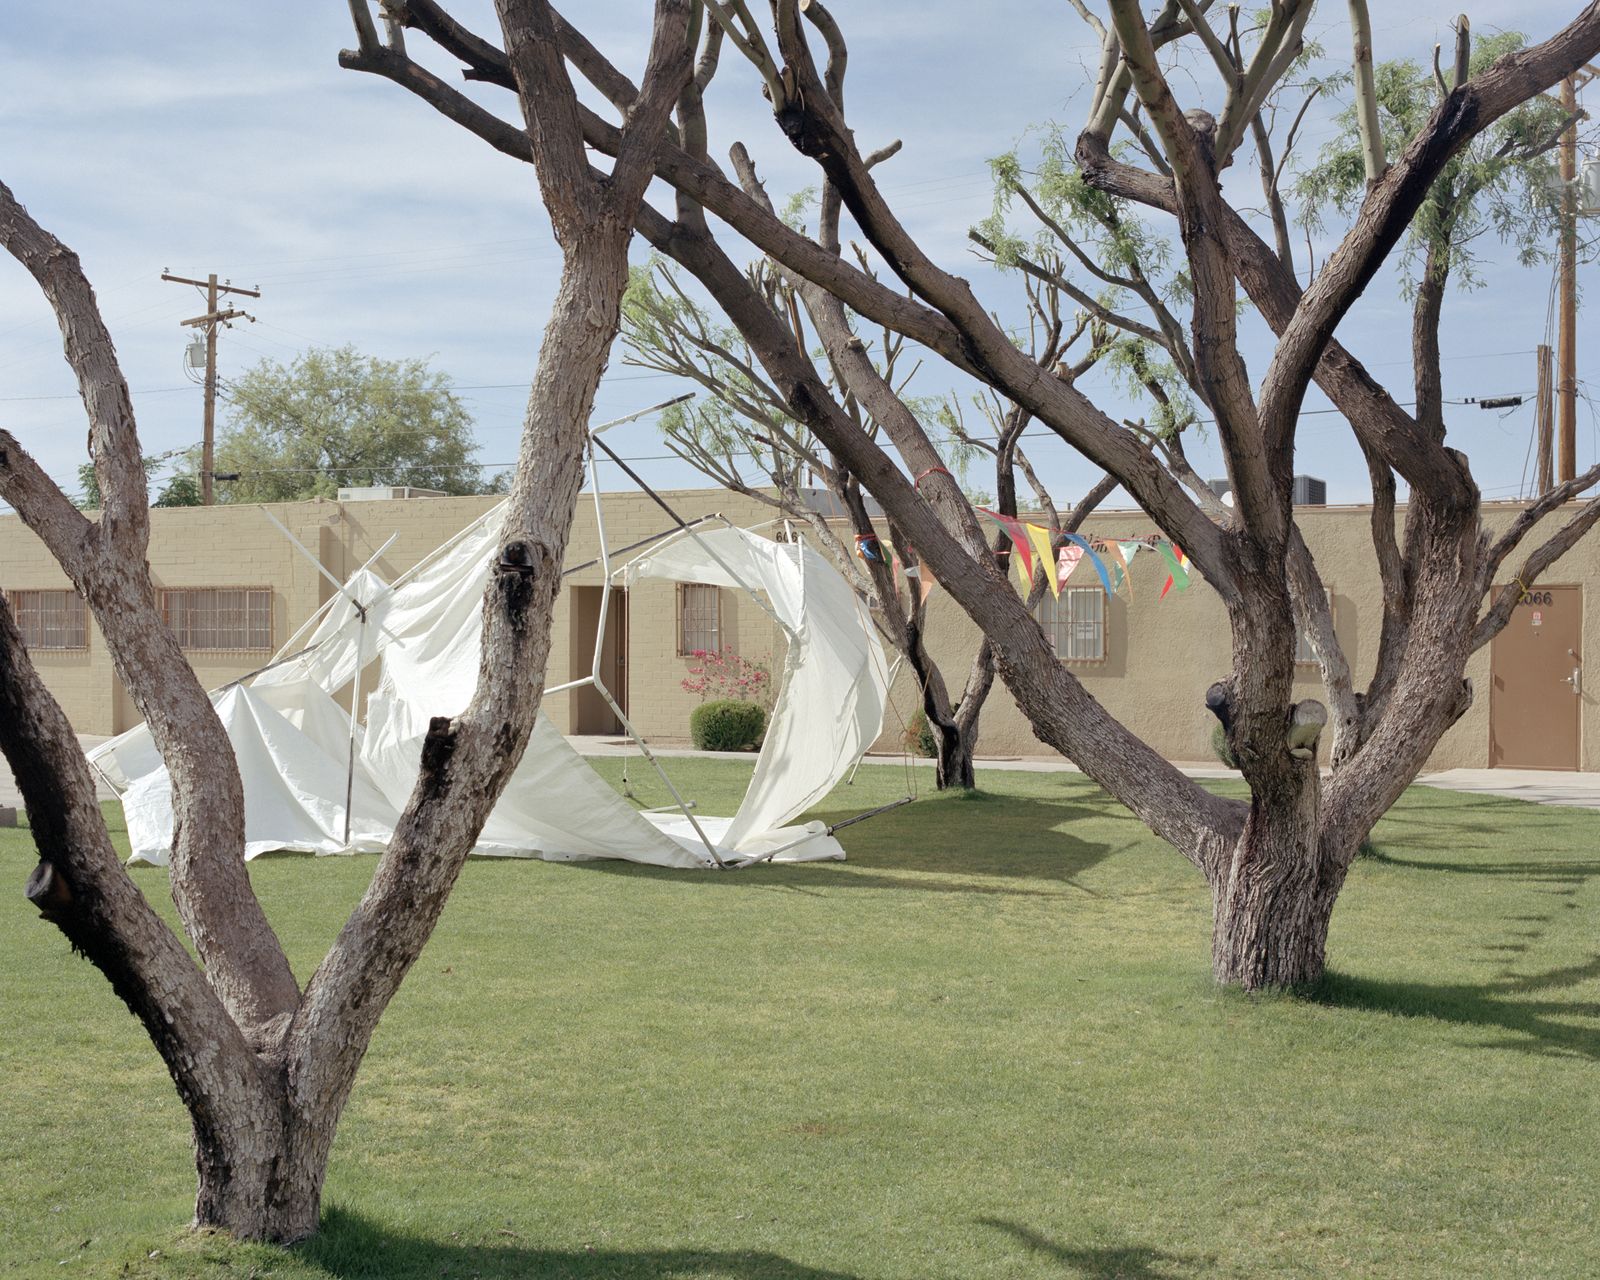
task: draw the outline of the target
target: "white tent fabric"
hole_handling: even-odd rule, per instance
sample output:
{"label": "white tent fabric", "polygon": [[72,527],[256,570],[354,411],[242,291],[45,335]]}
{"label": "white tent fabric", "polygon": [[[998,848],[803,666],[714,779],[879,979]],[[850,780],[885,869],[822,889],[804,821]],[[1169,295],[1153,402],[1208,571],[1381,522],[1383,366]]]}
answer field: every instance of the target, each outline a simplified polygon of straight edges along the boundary
{"label": "white tent fabric", "polygon": [[[789,639],[780,690],[751,784],[736,815],[729,817],[639,812],[596,775],[542,713],[525,754],[479,838],[475,854],[561,859],[616,858],[676,867],[703,867],[767,856],[783,860],[843,857],[843,850],[821,824],[790,825],[829,792],[881,730],[889,686],[882,651],[852,590],[824,559],[804,545],[780,544],[745,530],[729,528],[680,533],[618,572],[624,584],[655,577],[749,590],[769,608]],[[394,588],[364,570],[285,649],[298,656],[212,696],[238,757],[245,790],[247,857],[278,848],[333,854],[379,850],[386,844],[416,779],[422,738],[431,717],[461,713],[476,687],[481,637],[481,602],[498,546],[503,507],[490,512]],[[165,863],[172,838],[170,782],[142,725],[92,751],[90,758],[123,795],[134,859]],[[336,699],[359,673],[367,697],[365,724],[353,726]],[[349,840],[345,840],[345,789],[352,742],[355,750]]]}

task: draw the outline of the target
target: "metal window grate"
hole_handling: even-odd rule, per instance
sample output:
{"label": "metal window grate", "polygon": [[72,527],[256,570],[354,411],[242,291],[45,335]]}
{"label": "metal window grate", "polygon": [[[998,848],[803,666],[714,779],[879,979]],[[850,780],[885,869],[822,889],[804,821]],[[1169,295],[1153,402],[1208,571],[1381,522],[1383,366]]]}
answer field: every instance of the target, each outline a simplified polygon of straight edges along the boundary
{"label": "metal window grate", "polygon": [[1036,614],[1058,657],[1066,661],[1102,661],[1105,656],[1105,593],[1100,587],[1070,587],[1063,589],[1059,600],[1046,595],[1037,607]]}
{"label": "metal window grate", "polygon": [[704,584],[680,583],[678,587],[678,652],[680,656],[689,655],[702,651],[717,652],[721,647],[721,592],[718,587]]}
{"label": "metal window grate", "polygon": [[270,588],[199,588],[161,591],[160,600],[163,619],[183,648],[193,650],[241,650],[270,651],[272,647],[272,593]]}
{"label": "metal window grate", "polygon": [[45,590],[20,590],[6,593],[25,646],[31,650],[79,650],[88,648],[87,613],[84,601],[74,591],[61,589]]}

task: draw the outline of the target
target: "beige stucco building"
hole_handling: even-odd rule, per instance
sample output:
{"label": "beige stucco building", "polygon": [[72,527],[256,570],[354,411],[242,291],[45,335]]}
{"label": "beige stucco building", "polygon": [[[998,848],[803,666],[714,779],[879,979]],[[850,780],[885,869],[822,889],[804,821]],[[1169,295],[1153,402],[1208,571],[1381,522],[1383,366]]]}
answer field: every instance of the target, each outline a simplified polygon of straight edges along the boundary
{"label": "beige stucco building", "polygon": [[[1167,568],[1154,553],[1135,558],[1131,594],[1105,599],[1089,566],[1079,566],[1062,605],[1051,605],[1063,658],[1102,704],[1171,759],[1207,760],[1212,722],[1200,703],[1204,689],[1230,669],[1229,629],[1220,602],[1197,576],[1189,590],[1158,599]],[[1503,637],[1474,656],[1468,670],[1477,691],[1473,707],[1447,735],[1433,757],[1434,767],[1482,765],[1600,769],[1600,718],[1581,682],[1583,637],[1600,622],[1600,539],[1591,534],[1569,553],[1518,612]],[[153,510],[149,561],[168,616],[206,686],[214,688],[261,666],[334,591],[327,578],[256,506]],[[773,661],[782,642],[764,612],[732,590],[699,597],[668,582],[637,585],[610,620],[602,658],[607,676],[639,730],[651,739],[682,739],[697,696],[680,687],[694,660],[681,651],[712,638],[748,657]],[[38,668],[80,733],[111,734],[133,726],[138,717],[113,671],[103,640],[41,544],[14,515],[0,518],[0,585],[11,599]],[[283,504],[268,509],[332,576],[342,580],[396,535],[374,568],[391,580],[492,506],[491,498],[410,498],[393,500]],[[1301,508],[1297,515],[1332,597],[1336,628],[1359,680],[1370,674],[1382,609],[1366,508]],[[548,682],[554,686],[590,671],[602,571],[595,565],[571,573],[558,608]],[[942,592],[930,600],[930,646],[957,686],[976,647],[977,629]],[[1006,691],[998,686],[981,720],[981,753],[1010,757],[1044,752]],[[617,548],[669,530],[672,521],[644,495],[631,491],[604,495],[608,542]],[[718,512],[741,526],[768,521],[771,509],[719,490],[688,490],[664,495],[685,519]],[[568,733],[611,733],[617,724],[597,695],[583,689],[548,698],[545,710]],[[1142,512],[1110,511],[1093,516],[1083,531],[1092,536],[1133,538],[1155,531]],[[576,567],[599,554],[593,505],[581,502],[567,562]],[[901,675],[881,748],[897,751],[902,721],[917,703],[909,677]],[[1490,527],[1502,528],[1520,508],[1500,503],[1487,508]],[[1315,666],[1303,665],[1303,697],[1320,696]]]}

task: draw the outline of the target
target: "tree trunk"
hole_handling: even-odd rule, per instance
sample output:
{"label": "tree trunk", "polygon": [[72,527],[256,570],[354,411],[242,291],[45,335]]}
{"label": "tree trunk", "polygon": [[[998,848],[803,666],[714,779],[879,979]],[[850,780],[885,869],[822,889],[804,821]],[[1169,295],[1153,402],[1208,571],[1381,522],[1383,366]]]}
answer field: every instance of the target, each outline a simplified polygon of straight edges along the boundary
{"label": "tree trunk", "polygon": [[1228,875],[1213,882],[1212,971],[1217,982],[1249,989],[1298,987],[1321,979],[1325,968],[1327,934],[1338,886],[1321,874],[1316,835],[1297,824],[1258,822],[1254,812],[1234,853]]}
{"label": "tree trunk", "polygon": [[253,1106],[254,1116],[235,1116],[222,1133],[202,1126],[200,1116],[195,1116],[194,1139],[198,1185],[193,1226],[229,1232],[235,1238],[290,1244],[309,1238],[318,1229],[322,1191],[330,1150],[338,1119],[337,1115],[312,1118],[294,1115],[283,1103],[284,1094],[279,1087],[276,1102],[270,1095]]}
{"label": "tree trunk", "polygon": [[[1314,866],[1303,868],[1292,864],[1306,861],[1304,851],[1295,847],[1258,852],[1264,868],[1214,890],[1213,975],[1217,982],[1251,991],[1263,988],[1295,988],[1318,981],[1325,971],[1327,935],[1335,896],[1323,892]],[[1272,863],[1280,867],[1290,862],[1289,875],[1271,869]]]}
{"label": "tree trunk", "polygon": [[956,787],[966,790],[974,790],[976,785],[972,743],[957,725],[935,727],[934,736],[937,750],[936,765],[936,785],[940,790]]}

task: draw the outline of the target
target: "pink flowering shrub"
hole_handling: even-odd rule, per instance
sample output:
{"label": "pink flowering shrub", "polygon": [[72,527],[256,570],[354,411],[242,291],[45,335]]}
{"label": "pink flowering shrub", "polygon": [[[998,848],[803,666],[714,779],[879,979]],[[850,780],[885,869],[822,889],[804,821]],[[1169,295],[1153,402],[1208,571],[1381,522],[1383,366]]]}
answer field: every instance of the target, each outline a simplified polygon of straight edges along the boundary
{"label": "pink flowering shrub", "polygon": [[770,710],[775,699],[775,689],[768,664],[744,658],[729,646],[719,651],[695,650],[690,656],[695,665],[690,666],[681,686],[685,691],[699,696],[701,701],[728,700],[750,702]]}

